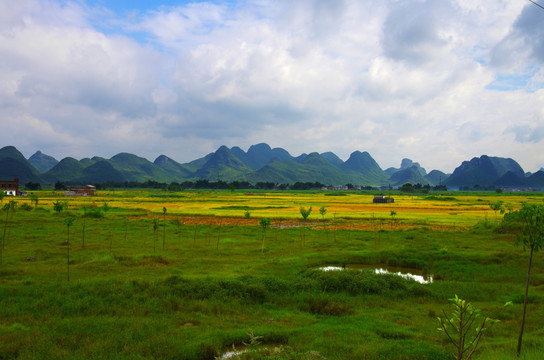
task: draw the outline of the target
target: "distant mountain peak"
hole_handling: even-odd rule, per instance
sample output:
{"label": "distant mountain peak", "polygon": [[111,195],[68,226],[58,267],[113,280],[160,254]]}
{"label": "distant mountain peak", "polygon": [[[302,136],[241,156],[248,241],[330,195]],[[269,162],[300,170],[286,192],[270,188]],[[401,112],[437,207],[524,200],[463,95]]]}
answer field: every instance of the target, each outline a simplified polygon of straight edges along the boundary
{"label": "distant mountain peak", "polygon": [[40,173],[44,173],[48,171],[58,164],[58,160],[57,160],[51,156],[44,154],[39,150],[31,156],[28,160]]}

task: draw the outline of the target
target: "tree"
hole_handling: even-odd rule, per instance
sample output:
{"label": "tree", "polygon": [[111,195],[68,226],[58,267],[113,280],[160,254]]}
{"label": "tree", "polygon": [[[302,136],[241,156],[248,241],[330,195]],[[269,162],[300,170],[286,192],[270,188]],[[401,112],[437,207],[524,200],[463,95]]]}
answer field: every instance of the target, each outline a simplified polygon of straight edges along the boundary
{"label": "tree", "polygon": [[304,221],[305,220],[309,217],[309,216],[312,210],[312,206],[311,206],[307,209],[302,206],[300,208],[300,213]]}
{"label": "tree", "polygon": [[67,249],[67,279],[69,282],[70,278],[70,270],[69,266],[70,262],[69,263],[70,251],[70,241],[69,243],[70,226],[74,223],[75,219],[74,217],[68,217],[64,219],[64,224],[66,225],[67,229],[67,239],[66,243]]}
{"label": "tree", "polygon": [[501,200],[499,200],[489,205],[492,210],[494,211],[495,217],[495,223],[497,220],[497,212],[499,212],[504,215],[505,209],[503,206],[503,203],[505,203]]}
{"label": "tree", "polygon": [[109,206],[108,202],[104,202],[103,205],[103,207],[102,207],[104,211],[105,215],[111,208],[111,206]]}
{"label": "tree", "polygon": [[6,239],[6,232],[8,227],[9,217],[11,212],[12,215],[14,211],[16,206],[16,202],[10,199],[9,203],[5,204],[2,209],[6,212],[6,218],[5,220],[3,234],[1,248],[2,246],[2,251],[5,247]]}
{"label": "tree", "polygon": [[260,221],[260,225],[262,229],[262,245],[261,254],[265,253],[264,252],[264,246],[266,230],[270,225],[270,220],[266,218],[262,218]]}
{"label": "tree", "polygon": [[396,211],[392,210],[391,209],[390,214],[392,220],[391,224],[391,228],[392,230],[394,220],[396,215],[397,215]]}
{"label": "tree", "polygon": [[25,187],[29,190],[37,190],[41,189],[41,184],[39,183],[35,183],[31,181],[27,183],[26,182]]}
{"label": "tree", "polygon": [[325,213],[326,215],[327,210],[325,206],[321,206],[319,210],[320,214],[321,214],[323,219],[324,219]]}
{"label": "tree", "polygon": [[499,321],[490,319],[486,316],[482,316],[479,310],[474,308],[471,304],[455,295],[455,298],[449,299],[454,307],[454,310],[449,317],[443,309],[444,318],[438,317],[440,325],[439,331],[443,331],[456,350],[453,354],[456,360],[469,360],[476,350],[483,334],[487,330],[486,323],[492,323]]}
{"label": "tree", "polygon": [[67,201],[63,201],[57,200],[57,201],[53,203],[53,208],[55,212],[59,213],[63,211],[65,207],[69,206]]}
{"label": "tree", "polygon": [[166,214],[167,210],[166,207],[163,207],[163,251],[165,248],[165,241],[166,223]]}
{"label": "tree", "polygon": [[3,200],[6,195],[6,193],[2,190],[0,190],[0,203],[4,201]]}
{"label": "tree", "polygon": [[159,219],[155,218],[153,220],[154,241],[154,252],[156,252],[156,244],[157,236],[158,224],[158,220]]}
{"label": "tree", "polygon": [[522,244],[524,251],[528,248],[530,252],[526,280],[524,302],[521,324],[517,347],[517,355],[520,355],[523,334],[526,314],[526,310],[528,298],[528,292],[530,280],[530,275],[534,251],[535,252],[539,251],[544,245],[544,205],[536,204],[530,204],[524,203],[520,210],[510,212],[505,217],[505,221],[521,224],[522,234],[516,234],[516,245]]}
{"label": "tree", "polygon": [[34,194],[31,194],[30,197],[31,204],[32,202],[36,208],[37,207],[39,200],[39,199],[38,195]]}
{"label": "tree", "polygon": [[56,182],[54,186],[56,191],[61,190],[65,190],[66,188],[65,184],[59,180],[59,181]]}

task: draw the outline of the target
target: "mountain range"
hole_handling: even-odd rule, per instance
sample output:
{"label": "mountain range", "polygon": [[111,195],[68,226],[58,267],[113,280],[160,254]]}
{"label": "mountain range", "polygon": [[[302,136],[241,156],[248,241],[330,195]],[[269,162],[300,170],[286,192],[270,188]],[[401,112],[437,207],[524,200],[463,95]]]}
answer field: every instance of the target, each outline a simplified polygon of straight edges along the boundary
{"label": "mountain range", "polygon": [[120,153],[108,159],[97,157],[78,159],[67,157],[59,161],[54,158],[39,151],[27,159],[12,145],[0,149],[0,179],[19,178],[22,184],[30,181],[45,184],[53,184],[58,181],[71,185],[91,184],[109,182],[144,182],[149,180],[166,183],[201,180],[218,181],[247,181],[251,183],[266,182],[291,184],[297,182],[318,182],[328,185],[340,185],[349,184],[367,186],[391,186],[396,187],[406,183],[428,185],[446,185],[451,188],[466,186],[531,187],[544,187],[544,173],[542,169],[534,174],[526,173],[516,161],[508,158],[492,157],[485,155],[464,162],[450,175],[438,170],[426,171],[420,164],[409,159],[403,159],[400,168],[390,168],[383,170],[368,152],[354,151],[345,162],[332,152],[303,154],[295,157],[282,148],[272,148],[264,142],[250,147],[247,152],[238,147],[221,146],[216,151],[205,156],[187,163],[179,163],[165,155],[161,155],[153,162],[130,153]]}

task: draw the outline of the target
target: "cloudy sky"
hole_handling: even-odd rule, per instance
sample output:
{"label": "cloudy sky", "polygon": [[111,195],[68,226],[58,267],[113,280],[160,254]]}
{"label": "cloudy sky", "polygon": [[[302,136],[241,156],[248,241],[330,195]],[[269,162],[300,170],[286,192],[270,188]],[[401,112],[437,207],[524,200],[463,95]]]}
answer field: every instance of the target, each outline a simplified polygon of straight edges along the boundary
{"label": "cloudy sky", "polygon": [[153,161],[161,153],[183,163],[213,152],[221,145],[247,147],[262,142],[285,149],[295,156],[302,153],[333,151],[345,161],[354,150],[368,151],[383,168],[398,166],[405,156],[427,168],[452,172],[461,162],[483,154],[515,158],[526,171],[535,171],[544,165],[544,10],[526,0],[317,0],[163,1],[105,0],[0,0],[0,145],[14,145],[28,157],[38,150],[60,159],[64,157],[112,156],[120,152],[130,152]]}

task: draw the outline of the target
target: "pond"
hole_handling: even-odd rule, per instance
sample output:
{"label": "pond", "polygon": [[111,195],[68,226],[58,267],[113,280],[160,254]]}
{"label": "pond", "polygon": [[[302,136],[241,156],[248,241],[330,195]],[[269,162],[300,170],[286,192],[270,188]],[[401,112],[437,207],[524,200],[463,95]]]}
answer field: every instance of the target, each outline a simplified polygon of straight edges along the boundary
{"label": "pond", "polygon": [[425,274],[423,270],[408,268],[389,266],[380,265],[358,264],[347,264],[342,266],[334,265],[329,265],[318,268],[323,271],[340,271],[348,269],[351,270],[373,270],[377,274],[394,274],[402,277],[408,280],[413,280],[419,283],[424,284],[433,283],[433,275]]}

